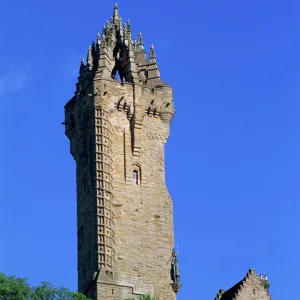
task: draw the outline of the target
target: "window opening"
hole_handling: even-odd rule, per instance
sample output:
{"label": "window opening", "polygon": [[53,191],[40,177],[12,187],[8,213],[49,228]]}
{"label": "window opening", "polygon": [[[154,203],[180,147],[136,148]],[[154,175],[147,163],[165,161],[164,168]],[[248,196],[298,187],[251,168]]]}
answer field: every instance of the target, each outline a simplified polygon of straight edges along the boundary
{"label": "window opening", "polygon": [[138,185],[138,179],[139,181],[138,175],[138,171],[134,170],[133,173],[133,184]]}

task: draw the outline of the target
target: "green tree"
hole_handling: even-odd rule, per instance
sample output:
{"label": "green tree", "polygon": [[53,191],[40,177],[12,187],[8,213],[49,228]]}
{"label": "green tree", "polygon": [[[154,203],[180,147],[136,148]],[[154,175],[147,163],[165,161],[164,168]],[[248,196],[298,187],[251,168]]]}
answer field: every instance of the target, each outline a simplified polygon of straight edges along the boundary
{"label": "green tree", "polygon": [[72,292],[67,289],[63,287],[56,288],[49,283],[43,281],[40,286],[32,287],[27,283],[27,279],[19,278],[14,277],[16,276],[7,276],[1,273],[0,274],[0,300],[89,300],[82,293]]}

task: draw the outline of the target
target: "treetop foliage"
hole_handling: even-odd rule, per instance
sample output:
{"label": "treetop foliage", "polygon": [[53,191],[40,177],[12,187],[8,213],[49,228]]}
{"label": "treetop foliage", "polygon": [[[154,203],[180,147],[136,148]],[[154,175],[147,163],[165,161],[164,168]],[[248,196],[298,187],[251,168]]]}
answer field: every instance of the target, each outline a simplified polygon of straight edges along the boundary
{"label": "treetop foliage", "polygon": [[[0,300],[89,300],[86,296],[81,293],[76,292],[72,292],[66,288],[62,287],[56,288],[51,284],[47,282],[43,282],[38,286],[32,287],[28,284],[27,279],[22,278],[18,278],[14,276],[7,276],[4,274],[0,273]],[[140,296],[139,300],[157,300],[149,295]],[[135,300],[137,299],[128,298],[124,300]]]}
{"label": "treetop foliage", "polygon": [[1,273],[0,274],[0,300],[89,300],[82,293],[72,292],[67,289],[63,287],[57,288],[50,284],[46,282],[42,282],[40,286],[32,287],[28,284],[27,279],[21,278],[17,278],[14,276],[7,276]]}

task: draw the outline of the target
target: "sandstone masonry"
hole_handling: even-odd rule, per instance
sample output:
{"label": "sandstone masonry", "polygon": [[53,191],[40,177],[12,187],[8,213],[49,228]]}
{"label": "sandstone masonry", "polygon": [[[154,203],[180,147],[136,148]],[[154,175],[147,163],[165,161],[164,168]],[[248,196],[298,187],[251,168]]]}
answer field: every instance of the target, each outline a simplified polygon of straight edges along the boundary
{"label": "sandstone masonry", "polygon": [[[116,4],[113,17],[104,27],[102,35],[98,34],[96,40],[89,48],[86,63],[82,60],[75,95],[65,106],[65,132],[70,141],[70,151],[76,162],[77,192],[78,266],[78,278],[79,290],[94,300],[122,300],[128,297],[138,299],[139,295],[150,294],[162,300],[176,299],[170,274],[170,259],[174,243],[172,202],[165,183],[164,147],[169,135],[169,125],[174,116],[173,95],[172,89],[161,80],[153,45],[147,58],[144,49],[142,35],[139,34],[137,43],[132,37],[130,22],[123,25]],[[112,78],[113,69],[118,64],[119,72],[124,82]],[[118,45],[124,48],[118,57]]]}

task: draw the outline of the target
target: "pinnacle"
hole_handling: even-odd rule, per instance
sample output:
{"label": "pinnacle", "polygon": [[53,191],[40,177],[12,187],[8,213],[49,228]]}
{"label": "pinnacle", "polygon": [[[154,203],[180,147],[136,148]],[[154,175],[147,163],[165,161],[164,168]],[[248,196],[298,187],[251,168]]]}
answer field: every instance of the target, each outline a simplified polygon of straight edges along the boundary
{"label": "pinnacle", "polygon": [[129,19],[128,21],[127,21],[125,26],[127,31],[130,32],[131,32],[131,24]]}
{"label": "pinnacle", "polygon": [[87,63],[88,66],[92,66],[93,59],[92,56],[92,49],[90,45],[88,48]]}
{"label": "pinnacle", "polygon": [[154,49],[154,45],[152,43],[150,50],[150,61],[151,59],[154,63],[156,61],[156,57]]}
{"label": "pinnacle", "polygon": [[79,71],[79,72],[81,75],[84,70],[85,68],[85,61],[83,57],[81,60]]}
{"label": "pinnacle", "polygon": [[113,21],[116,21],[120,19],[118,8],[118,6],[116,2],[114,6],[114,11],[113,15],[112,19],[113,17]]}
{"label": "pinnacle", "polygon": [[138,45],[137,49],[140,50],[144,50],[144,44],[143,39],[141,31],[138,35]]}

